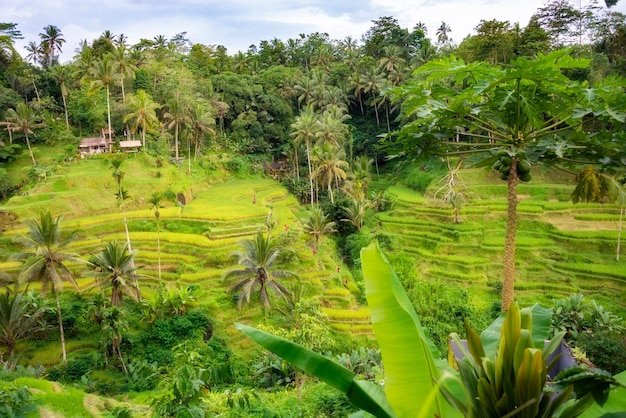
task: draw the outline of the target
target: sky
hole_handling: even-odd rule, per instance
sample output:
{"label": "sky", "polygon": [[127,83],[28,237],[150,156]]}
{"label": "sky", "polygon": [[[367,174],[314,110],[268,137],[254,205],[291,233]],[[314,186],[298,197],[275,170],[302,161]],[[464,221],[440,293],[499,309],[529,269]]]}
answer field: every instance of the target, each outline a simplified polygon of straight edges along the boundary
{"label": "sky", "polygon": [[[142,38],[151,39],[160,34],[168,38],[183,31],[192,43],[225,46],[229,55],[247,50],[250,45],[258,45],[261,40],[298,38],[301,33],[325,32],[333,39],[343,39],[348,36],[358,40],[372,25],[372,21],[383,16],[391,16],[397,19],[400,26],[410,30],[420,21],[426,24],[429,38],[436,39],[436,31],[443,21],[450,26],[452,39],[457,43],[470,34],[480,21],[496,19],[526,26],[531,16],[545,4],[546,0],[336,0],[135,0],[12,0],[0,4],[0,22],[15,23],[25,38],[16,42],[16,49],[25,57],[24,46],[30,41],[39,42],[44,27],[51,24],[60,28],[66,41],[61,58],[62,63],[69,60],[83,38],[90,42],[109,29],[114,35],[125,34],[131,46]],[[626,14],[626,0],[622,0],[613,9]],[[571,0],[576,5],[581,1],[585,4],[588,0]]]}

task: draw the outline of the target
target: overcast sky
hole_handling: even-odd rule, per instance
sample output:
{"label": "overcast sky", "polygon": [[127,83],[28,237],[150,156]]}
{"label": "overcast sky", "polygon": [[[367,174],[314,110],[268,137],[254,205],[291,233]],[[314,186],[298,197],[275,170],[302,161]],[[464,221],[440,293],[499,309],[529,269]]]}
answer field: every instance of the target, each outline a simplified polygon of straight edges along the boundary
{"label": "overcast sky", "polygon": [[[419,20],[427,25],[429,38],[435,39],[437,29],[444,20],[451,28],[451,36],[457,43],[471,33],[481,20],[505,20],[525,26],[537,9],[545,4],[546,0],[370,0],[366,1],[326,0],[171,0],[167,1],[159,0],[12,0],[0,4],[0,22],[17,23],[25,38],[17,43],[17,49],[25,56],[24,46],[30,41],[39,42],[43,27],[52,24],[60,28],[66,41],[63,47],[62,61],[72,58],[80,40],[86,39],[90,42],[108,29],[115,35],[123,33],[127,36],[129,45],[138,42],[140,38],[153,39],[157,34],[169,38],[178,33],[186,31],[188,39],[194,43],[225,46],[231,55],[263,40],[297,38],[300,33],[327,32],[332,39],[342,39],[349,35],[358,40],[372,25],[371,21],[383,16],[393,16],[403,28],[411,29]],[[613,9],[626,14],[626,0],[621,0]],[[580,0],[571,0],[577,5]],[[604,0],[598,2],[604,7]]]}

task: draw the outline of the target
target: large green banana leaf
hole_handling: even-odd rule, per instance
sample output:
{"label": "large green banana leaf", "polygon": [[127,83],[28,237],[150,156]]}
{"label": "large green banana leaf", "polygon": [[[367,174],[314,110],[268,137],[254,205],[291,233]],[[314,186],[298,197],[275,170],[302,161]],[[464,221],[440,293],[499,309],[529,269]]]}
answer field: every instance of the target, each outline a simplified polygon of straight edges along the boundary
{"label": "large green banana leaf", "polygon": [[[532,314],[532,328],[531,333],[534,346],[540,349],[544,348],[544,341],[548,338],[549,334],[552,315],[552,310],[538,304],[536,304],[530,307],[522,309],[522,314],[524,318],[529,318]],[[480,338],[482,342],[485,356],[490,358],[494,358],[500,338],[502,325],[507,313],[503,313],[494,321],[481,333]]]}
{"label": "large green banana leaf", "polygon": [[[367,299],[370,310],[373,328],[381,351],[385,373],[385,391],[388,400],[398,417],[438,416],[446,418],[460,416],[444,399],[438,392],[430,405],[426,402],[428,395],[436,391],[442,374],[436,360],[439,356],[437,349],[425,333],[410,301],[389,262],[379,249],[375,243],[361,250],[361,259]],[[449,388],[457,393],[463,393],[462,387]]]}
{"label": "large green banana leaf", "polygon": [[382,388],[370,382],[355,379],[355,375],[350,370],[317,353],[290,341],[242,324],[238,323],[234,326],[260,345],[292,364],[310,373],[326,383],[345,393],[352,404],[380,418],[395,418],[396,416],[386,399]]}
{"label": "large green banana leaf", "polygon": [[614,376],[615,380],[625,386],[614,386],[609,392],[608,398],[604,404],[600,406],[598,403],[594,403],[578,418],[594,418],[598,417],[605,418],[613,417],[618,418],[626,418],[626,371],[624,371]]}

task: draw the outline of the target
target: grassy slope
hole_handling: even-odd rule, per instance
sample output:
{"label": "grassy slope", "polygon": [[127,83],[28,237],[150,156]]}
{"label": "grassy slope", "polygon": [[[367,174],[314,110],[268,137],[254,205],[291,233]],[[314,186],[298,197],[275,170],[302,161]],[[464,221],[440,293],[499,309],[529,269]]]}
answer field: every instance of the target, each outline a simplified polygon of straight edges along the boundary
{"label": "grassy slope", "polygon": [[[122,168],[126,173],[124,184],[132,197],[126,208],[133,247],[139,250],[137,261],[147,278],[142,280],[142,292],[149,298],[157,287],[156,221],[146,201],[152,192],[168,190],[194,198],[183,208],[167,203],[161,211],[163,283],[174,286],[197,285],[200,289],[196,302],[209,308],[219,321],[218,330],[237,349],[249,347],[249,342],[233,331],[232,324],[236,320],[256,324],[263,316],[256,305],[239,313],[220,278],[222,273],[233,266],[230,256],[240,238],[251,236],[265,224],[270,208],[279,233],[285,226],[296,229],[303,210],[278,182],[257,177],[234,179],[219,170],[207,173],[195,167],[190,176],[172,166],[157,168],[154,160],[141,155],[127,159]],[[520,186],[517,296],[523,304],[550,301],[579,290],[622,316],[626,316],[624,261],[616,262],[614,254],[617,231],[615,206],[574,205],[567,200],[573,186],[563,182],[556,183],[535,173],[533,183]],[[373,187],[386,190],[397,199],[394,210],[377,215],[385,231],[396,239],[396,251],[406,253],[416,261],[419,277],[449,280],[467,289],[476,308],[486,308],[499,298],[495,290],[501,278],[501,262],[505,220],[505,184],[482,170],[465,170],[463,179],[473,186],[470,202],[462,209],[463,224],[452,224],[452,211],[443,204],[388,181],[381,181]],[[17,213],[21,219],[33,217],[43,208],[63,217],[63,228],[83,230],[82,238],[73,245],[73,250],[84,256],[100,251],[103,241],[114,239],[125,240],[122,217],[113,195],[114,185],[107,158],[80,161],[59,167],[56,172],[21,196],[15,196],[0,207]],[[336,330],[371,335],[368,309],[359,306],[355,298],[358,291],[346,269],[336,270],[341,263],[334,254],[331,242],[326,241],[316,259],[302,235],[292,246],[300,260],[286,267],[297,272],[309,286],[308,296],[319,297]],[[61,349],[56,344],[28,352],[25,356],[33,364],[53,364]],[[72,341],[69,345],[70,356],[95,345],[88,341]],[[0,262],[0,270],[17,271],[20,264],[10,261]],[[16,176],[23,175],[29,165],[19,164],[10,168]],[[0,237],[7,239],[22,231],[18,225]],[[78,279],[84,289],[91,284],[90,279]],[[80,267],[74,266],[75,273],[80,276]],[[43,153],[51,160],[54,153]]]}

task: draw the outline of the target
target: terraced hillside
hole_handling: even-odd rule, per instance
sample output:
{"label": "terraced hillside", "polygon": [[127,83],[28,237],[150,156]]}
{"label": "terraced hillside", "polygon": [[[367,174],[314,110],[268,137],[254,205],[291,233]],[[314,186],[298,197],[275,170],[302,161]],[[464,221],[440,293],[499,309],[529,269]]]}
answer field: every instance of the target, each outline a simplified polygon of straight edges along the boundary
{"label": "terraced hillside", "polygon": [[[518,192],[520,202],[518,208],[519,219],[516,252],[516,297],[524,304],[540,303],[550,304],[553,298],[560,298],[575,292],[581,292],[624,317],[626,312],[626,263],[623,256],[616,262],[616,251],[619,223],[619,208],[614,205],[586,204],[573,205],[569,198],[574,185],[550,183],[550,177],[534,174],[534,182],[520,185]],[[416,259],[419,276],[423,278],[439,278],[471,289],[472,302],[478,307],[487,307],[497,300],[501,282],[506,210],[506,185],[482,169],[463,171],[463,178],[470,184],[468,201],[461,211],[462,223],[455,225],[451,208],[427,192],[428,199],[402,186],[391,186],[386,190],[396,201],[393,211],[376,215],[384,228],[396,240],[395,249]],[[437,189],[433,184],[429,192]]]}
{"label": "terraced hillside", "polygon": [[[368,310],[357,303],[354,295],[359,291],[346,269],[338,268],[341,264],[331,242],[323,242],[318,254],[314,254],[306,237],[301,230],[298,216],[304,216],[304,210],[279,182],[258,177],[230,180],[226,174],[207,182],[204,172],[189,176],[171,167],[156,168],[147,156],[127,160],[121,168],[126,172],[123,182],[133,199],[125,206],[132,249],[137,250],[136,263],[141,274],[140,285],[143,297],[152,298],[161,285],[173,289],[195,288],[192,303],[209,307],[226,333],[239,340],[244,338],[231,327],[235,321],[256,320],[262,317],[260,308],[254,305],[239,312],[226,284],[221,279],[223,272],[236,267],[231,253],[239,248],[239,240],[253,236],[260,227],[265,231],[269,220],[273,226],[273,236],[286,242],[292,255],[284,268],[298,273],[306,289],[306,296],[318,296],[332,326],[338,330],[371,335]],[[107,160],[94,159],[65,167],[23,195],[13,197],[0,209],[14,212],[22,219],[36,217],[40,210],[50,210],[53,216],[62,215],[63,230],[81,230],[80,239],[71,244],[71,250],[85,258],[102,250],[103,243],[115,240],[126,242],[123,213],[117,206],[113,193],[114,182],[107,168]],[[166,190],[185,195],[185,206],[168,201],[160,211],[160,228],[158,232],[155,214],[146,201],[152,192]],[[93,286],[93,279],[84,276],[84,266],[70,265],[81,289],[86,290]],[[24,232],[23,225],[18,222],[0,237],[7,246],[14,235]],[[17,273],[21,264],[14,261],[0,262],[0,270]],[[161,245],[161,281],[158,272],[157,234]]]}

